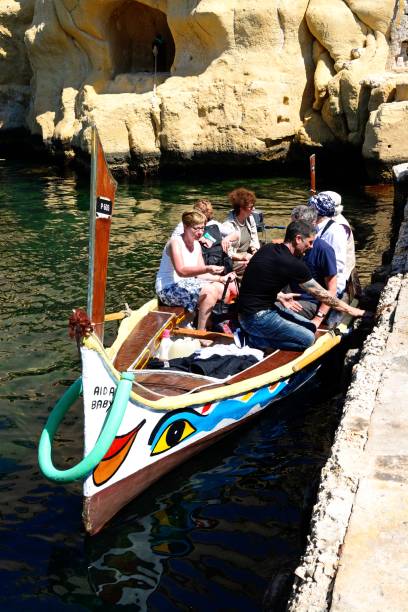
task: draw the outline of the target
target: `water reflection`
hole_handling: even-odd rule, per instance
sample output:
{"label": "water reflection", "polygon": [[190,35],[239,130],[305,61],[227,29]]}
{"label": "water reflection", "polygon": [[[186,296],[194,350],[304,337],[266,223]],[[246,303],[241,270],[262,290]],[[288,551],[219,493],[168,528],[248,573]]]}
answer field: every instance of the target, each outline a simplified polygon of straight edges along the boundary
{"label": "water reflection", "polygon": [[140,519],[131,532],[127,531],[118,538],[118,542],[113,542],[110,547],[100,552],[100,556],[93,560],[88,569],[90,583],[98,597],[105,603],[124,606],[131,605],[137,610],[146,610],[149,595],[155,591],[163,571],[161,559],[164,555],[160,548],[150,544],[149,535],[154,530],[155,514]]}

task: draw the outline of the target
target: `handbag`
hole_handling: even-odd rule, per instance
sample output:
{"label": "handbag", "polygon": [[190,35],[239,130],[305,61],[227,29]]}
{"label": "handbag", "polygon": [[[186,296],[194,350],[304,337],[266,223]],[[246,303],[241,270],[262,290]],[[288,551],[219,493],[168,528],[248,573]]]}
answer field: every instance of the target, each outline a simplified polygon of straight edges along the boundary
{"label": "handbag", "polygon": [[[228,288],[233,279],[228,278],[225,284],[222,296],[220,300],[214,305],[212,313],[212,321],[213,327],[218,325],[224,321],[233,321],[237,319],[237,306],[236,301],[230,303],[226,303],[225,300]],[[238,283],[237,286],[238,289]]]}

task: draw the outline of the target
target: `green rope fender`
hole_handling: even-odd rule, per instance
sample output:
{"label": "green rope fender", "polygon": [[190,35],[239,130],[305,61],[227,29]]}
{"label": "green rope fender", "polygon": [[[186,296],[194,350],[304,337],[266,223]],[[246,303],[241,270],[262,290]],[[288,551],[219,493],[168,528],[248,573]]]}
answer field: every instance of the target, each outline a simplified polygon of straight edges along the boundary
{"label": "green rope fender", "polygon": [[57,430],[66,413],[80,395],[82,384],[81,378],[77,379],[68,389],[52,410],[40,438],[38,452],[39,467],[46,478],[59,482],[70,482],[87,476],[99,463],[110,447],[116,435],[122,420],[129,398],[135,374],[129,372],[121,373],[121,378],[118,384],[113,402],[94,448],[77,465],[65,470],[60,470],[54,467],[52,460],[52,443]]}

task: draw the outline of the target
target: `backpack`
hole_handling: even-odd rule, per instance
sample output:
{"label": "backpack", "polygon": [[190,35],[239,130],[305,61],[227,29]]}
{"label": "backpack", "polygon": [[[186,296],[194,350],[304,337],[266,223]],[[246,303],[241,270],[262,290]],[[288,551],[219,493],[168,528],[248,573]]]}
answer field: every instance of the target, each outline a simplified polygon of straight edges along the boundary
{"label": "backpack", "polygon": [[227,274],[232,271],[232,260],[223,250],[221,244],[222,238],[220,228],[215,224],[206,226],[204,232],[204,237],[213,241],[211,247],[206,247],[201,245],[204,261],[206,265],[216,265],[223,266],[224,270],[223,274]]}

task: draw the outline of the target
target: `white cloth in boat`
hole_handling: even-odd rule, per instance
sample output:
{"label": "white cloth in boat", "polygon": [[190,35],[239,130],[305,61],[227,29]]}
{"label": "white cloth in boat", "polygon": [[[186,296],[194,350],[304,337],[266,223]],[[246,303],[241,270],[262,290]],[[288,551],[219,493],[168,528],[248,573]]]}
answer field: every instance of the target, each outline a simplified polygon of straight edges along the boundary
{"label": "white cloth in boat", "polygon": [[209,347],[206,347],[194,352],[194,356],[198,357],[201,359],[207,359],[215,355],[219,355],[223,356],[230,355],[242,356],[246,355],[250,355],[254,357],[259,361],[263,359],[264,355],[263,351],[259,349],[252,348],[247,346],[240,348],[233,344],[229,345],[213,345]]}
{"label": "white cloth in boat", "polygon": [[347,238],[347,249],[345,270],[345,274],[347,281],[356,264],[355,247],[355,243],[353,233],[350,224],[346,218],[340,213],[333,218],[335,222],[342,226],[346,234]]}
{"label": "white cloth in boat", "polygon": [[317,236],[320,237],[333,247],[336,256],[337,274],[337,294],[341,294],[345,288],[347,279],[346,272],[347,246],[347,236],[344,228],[336,222],[331,223],[325,232],[324,230],[326,226],[331,221],[325,218],[317,225]]}
{"label": "white cloth in boat", "polygon": [[[155,288],[156,292],[159,292],[166,287],[178,282],[182,279],[175,270],[169,254],[169,247],[170,241],[168,241],[163,251],[159,269],[156,278]],[[188,250],[181,236],[177,236],[172,240],[177,240],[180,244],[184,264],[187,266],[197,266],[199,261],[199,257],[201,253],[201,247],[199,241],[194,241],[194,247],[192,252]]]}

